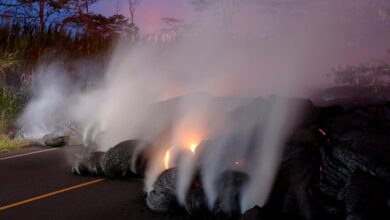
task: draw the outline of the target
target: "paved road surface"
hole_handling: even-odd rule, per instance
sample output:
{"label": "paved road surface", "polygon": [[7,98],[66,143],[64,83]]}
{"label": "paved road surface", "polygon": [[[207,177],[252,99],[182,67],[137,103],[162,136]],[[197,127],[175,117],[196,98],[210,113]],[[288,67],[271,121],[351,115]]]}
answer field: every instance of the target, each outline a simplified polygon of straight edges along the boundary
{"label": "paved road surface", "polygon": [[98,178],[76,176],[71,174],[70,169],[73,156],[76,152],[80,151],[80,147],[68,147],[49,150],[46,148],[33,147],[9,154],[0,154],[0,220],[17,219],[37,219],[41,220],[48,219],[108,219],[112,220],[121,219],[185,219],[185,216],[176,216],[153,213],[146,206],[143,199],[143,184],[142,179],[106,180],[99,181]]}

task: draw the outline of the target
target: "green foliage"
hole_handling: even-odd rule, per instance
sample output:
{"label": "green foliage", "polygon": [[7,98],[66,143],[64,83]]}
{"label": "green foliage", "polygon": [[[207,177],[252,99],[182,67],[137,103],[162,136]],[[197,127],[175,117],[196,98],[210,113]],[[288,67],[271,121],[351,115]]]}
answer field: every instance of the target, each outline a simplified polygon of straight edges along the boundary
{"label": "green foliage", "polygon": [[0,26],[0,86],[6,84],[6,85],[19,86],[23,85],[22,78],[25,78],[32,74],[35,66],[41,62],[48,62],[52,59],[56,59],[60,58],[67,63],[83,58],[103,58],[113,48],[115,40],[120,37],[126,36],[135,39],[138,29],[131,26],[123,15],[116,15],[109,17],[93,14],[82,14],[65,19],[61,24],[57,23],[53,23],[47,26],[43,32],[35,23],[24,23],[20,22],[14,23],[5,23]]}
{"label": "green foliage", "polygon": [[23,140],[10,139],[10,138],[4,135],[0,135],[0,153],[8,152],[9,151],[19,149],[23,147],[28,146],[29,143]]}
{"label": "green foliage", "polygon": [[354,66],[349,65],[343,67],[339,66],[337,69],[333,69],[331,73],[328,74],[328,77],[333,77],[336,85],[345,86],[372,87],[376,89],[379,89],[390,86],[390,64],[385,62],[375,64],[361,64]]}
{"label": "green foliage", "polygon": [[120,14],[116,14],[110,17],[106,17],[99,14],[94,14],[82,14],[64,19],[62,24],[63,26],[75,31],[74,33],[74,37],[77,43],[81,45],[87,54],[93,54],[102,51],[106,51],[112,47],[116,39],[122,36],[126,35],[129,37],[138,34],[138,27],[130,24],[127,18]]}
{"label": "green foliage", "polygon": [[[72,67],[72,62],[84,58],[95,60],[99,65],[107,53],[112,49],[117,38],[127,36],[133,40],[139,29],[134,25],[130,25],[127,19],[122,15],[115,15],[110,17],[106,17],[96,14],[88,14],[82,12],[73,14],[60,22],[54,22],[46,25],[43,31],[37,22],[28,22],[21,20],[3,21],[0,25],[0,133],[8,132],[17,116],[20,112],[25,102],[25,99],[21,92],[28,84],[34,76],[34,70],[37,64],[49,62],[52,60],[62,60],[68,69]],[[64,4],[68,4],[68,1],[50,1],[51,8],[61,8]]]}
{"label": "green foliage", "polygon": [[0,45],[0,51],[1,57],[11,55],[14,60],[24,60],[28,63],[32,64],[36,64],[41,56],[49,51],[55,51],[62,54],[67,54],[74,59],[102,52],[109,48],[109,41],[98,38],[92,35],[88,36],[82,33],[76,33],[64,29],[61,25],[53,24],[48,27],[43,33],[38,28],[28,24],[14,24],[12,25],[6,25],[0,28],[0,42],[5,42]]}
{"label": "green foliage", "polygon": [[16,52],[7,52],[7,51],[5,52],[0,54],[0,72],[3,72],[10,68],[11,68],[18,65],[20,62],[17,58],[18,53]]}
{"label": "green foliage", "polygon": [[14,91],[11,88],[3,87],[1,88],[0,89],[0,133],[2,133],[6,132],[12,127],[12,123],[18,115],[22,109],[24,104],[24,100],[22,95],[20,92]]}
{"label": "green foliage", "polygon": [[112,47],[115,40],[120,36],[133,34],[128,31],[138,31],[138,29],[131,29],[127,19],[122,15],[114,15],[110,17],[106,17],[96,14],[80,14],[82,15],[73,16],[66,19],[61,23],[53,23],[47,26],[43,32],[36,24],[19,22],[13,23],[6,23],[0,26],[0,57],[1,61],[4,65],[8,65],[17,60],[22,60],[29,64],[33,65],[40,61],[39,58],[43,55],[49,52],[53,55],[59,55],[74,59],[106,53]]}

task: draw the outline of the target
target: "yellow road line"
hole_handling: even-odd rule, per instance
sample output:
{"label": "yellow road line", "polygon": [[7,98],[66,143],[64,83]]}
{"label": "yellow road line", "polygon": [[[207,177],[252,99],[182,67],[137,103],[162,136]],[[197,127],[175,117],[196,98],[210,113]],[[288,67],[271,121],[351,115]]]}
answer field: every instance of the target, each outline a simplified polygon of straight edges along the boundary
{"label": "yellow road line", "polygon": [[18,206],[32,202],[45,198],[56,195],[62,193],[72,190],[84,187],[90,185],[95,184],[99,182],[106,180],[104,179],[98,179],[94,180],[77,185],[59,190],[42,195],[31,198],[14,203],[0,207],[0,211],[1,211]]}

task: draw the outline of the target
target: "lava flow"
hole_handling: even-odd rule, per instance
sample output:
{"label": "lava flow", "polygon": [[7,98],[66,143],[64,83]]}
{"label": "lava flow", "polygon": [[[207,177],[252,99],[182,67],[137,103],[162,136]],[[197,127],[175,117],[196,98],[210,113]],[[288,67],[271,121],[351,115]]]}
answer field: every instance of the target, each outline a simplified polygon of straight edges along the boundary
{"label": "lava flow", "polygon": [[194,143],[191,143],[190,146],[190,150],[192,151],[193,155],[195,155],[195,151],[198,145]]}
{"label": "lava flow", "polygon": [[[164,165],[165,169],[169,169],[170,167],[170,163],[171,165],[170,161],[172,156],[171,155],[172,148],[168,148],[170,149],[166,150],[164,157]],[[192,152],[193,156],[195,156],[195,152],[197,147],[198,147],[198,144],[194,143],[196,142],[191,142],[191,144],[187,145],[190,147],[188,147],[191,152]]]}
{"label": "lava flow", "polygon": [[164,164],[166,169],[169,169],[170,153],[171,149],[168,149],[165,154],[164,160]]}

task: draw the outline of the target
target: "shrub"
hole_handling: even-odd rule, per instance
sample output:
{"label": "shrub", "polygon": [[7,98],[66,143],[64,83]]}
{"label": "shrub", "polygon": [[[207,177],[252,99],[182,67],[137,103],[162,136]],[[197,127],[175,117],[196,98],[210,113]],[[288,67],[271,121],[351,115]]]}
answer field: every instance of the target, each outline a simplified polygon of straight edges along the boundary
{"label": "shrub", "polygon": [[19,64],[20,62],[17,58],[17,52],[2,52],[4,53],[0,53],[0,72],[4,72],[8,69],[13,67]]}
{"label": "shrub", "polygon": [[20,140],[10,139],[9,137],[0,134],[0,153],[2,153],[7,152],[11,150],[15,150],[23,147],[28,145],[28,142],[24,141],[25,140]]}
{"label": "shrub", "polygon": [[24,102],[23,97],[20,92],[15,90],[15,89],[5,87],[1,87],[3,88],[0,88],[0,133],[4,133],[8,131],[12,127],[12,123],[14,120],[18,115],[22,109],[23,108],[23,104]]}
{"label": "shrub", "polygon": [[361,64],[354,66],[348,65],[350,66],[338,67],[337,69],[333,69],[331,73],[328,74],[328,77],[333,77],[335,85],[347,86],[370,87],[375,88],[376,90],[390,86],[390,64],[385,62],[374,64],[370,63],[366,64]]}

